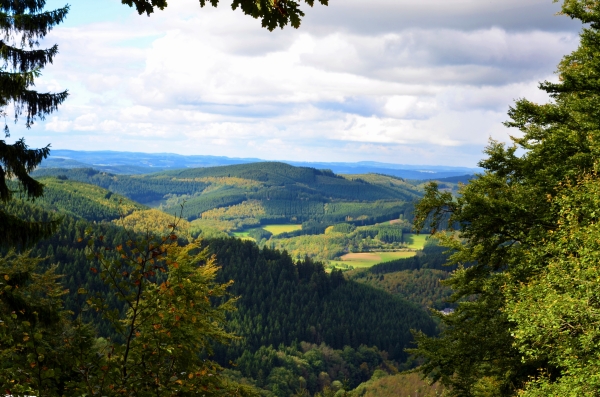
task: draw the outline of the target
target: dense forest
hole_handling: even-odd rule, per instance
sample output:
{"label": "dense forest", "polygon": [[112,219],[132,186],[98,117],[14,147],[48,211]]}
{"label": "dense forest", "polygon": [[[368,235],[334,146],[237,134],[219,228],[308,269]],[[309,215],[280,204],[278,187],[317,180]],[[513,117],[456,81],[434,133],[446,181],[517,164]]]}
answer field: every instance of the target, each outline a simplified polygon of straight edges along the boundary
{"label": "dense forest", "polygon": [[[265,162],[229,166],[179,170],[143,175],[115,175],[91,169],[59,169],[47,168],[38,170],[33,174],[37,176],[53,176],[93,184],[147,205],[160,205],[163,210],[170,212],[179,210],[181,203],[185,201],[184,216],[189,220],[202,219],[205,212],[217,208],[229,207],[246,202],[258,202],[262,207],[262,213],[253,217],[260,224],[322,220],[329,223],[350,220],[367,224],[393,219],[409,210],[408,204],[421,195],[416,187],[398,178],[381,176],[370,182],[360,179],[339,176],[327,170],[291,166],[286,164]],[[242,213],[235,219],[249,217]]]}
{"label": "dense forest", "polygon": [[[219,267],[216,280],[219,284],[235,280],[228,290],[231,295],[239,297],[234,311],[227,314],[228,329],[242,338],[227,345],[214,344],[213,360],[230,369],[229,376],[282,397],[305,387],[313,395],[331,387],[350,390],[369,380],[376,370],[384,368],[389,374],[406,365],[407,356],[404,350],[412,340],[411,329],[418,329],[432,336],[436,331],[436,325],[424,309],[418,305],[357,282],[346,279],[339,270],[326,274],[323,264],[307,258],[296,262],[284,251],[258,247],[253,241],[230,238],[206,239],[201,243],[216,257]],[[114,247],[123,244],[145,228],[126,221],[139,214],[153,222],[169,222],[174,219],[169,216],[154,218],[142,207],[121,221],[108,221],[117,214],[111,212],[113,195],[89,185],[64,179],[41,179],[48,184],[49,196],[36,203],[14,201],[3,207],[5,211],[34,220],[62,219],[58,229],[51,237],[40,241],[28,251],[30,256],[43,258],[42,267],[56,266],[56,273],[62,275],[61,284],[68,292],[63,298],[67,309],[94,325],[99,337],[119,338],[101,313],[87,310],[85,300],[77,291],[83,290],[101,296],[108,308],[126,309],[93,269],[99,266],[89,259],[87,235],[102,235],[102,244]],[[310,369],[290,368],[286,360],[277,359],[254,369],[248,362],[254,354],[263,357],[270,350],[278,357],[274,346],[292,356],[301,355],[300,343],[311,346],[312,356],[318,352],[335,352],[331,363],[315,364]],[[360,229],[351,224],[339,224],[330,227],[328,232],[355,232]],[[394,239],[385,226],[370,231],[374,236],[380,233]],[[65,200],[54,200],[59,189],[66,189]],[[341,365],[337,371],[330,370],[325,379],[322,373],[330,365]],[[178,241],[184,246],[192,237],[183,233]],[[306,383],[299,380],[297,373],[301,374]],[[123,201],[130,208],[132,202]]]}
{"label": "dense forest", "polygon": [[[266,162],[202,169],[190,169],[143,175],[115,175],[90,169],[60,169],[44,168],[33,173],[47,186],[48,194],[38,202],[47,209],[83,216],[90,220],[112,220],[145,207],[135,201],[141,201],[167,214],[181,216],[190,222],[186,234],[195,237],[213,238],[229,235],[242,235],[255,241],[262,247],[288,251],[296,261],[308,256],[316,260],[330,261],[351,252],[403,249],[407,246],[402,234],[412,231],[410,222],[414,209],[414,200],[422,194],[422,189],[399,178],[376,174],[340,176],[328,171]],[[266,230],[271,225],[302,225],[294,230],[273,233]],[[93,216],[83,213],[84,209],[98,212]],[[111,211],[101,214],[108,206]],[[344,192],[349,189],[349,197]]]}

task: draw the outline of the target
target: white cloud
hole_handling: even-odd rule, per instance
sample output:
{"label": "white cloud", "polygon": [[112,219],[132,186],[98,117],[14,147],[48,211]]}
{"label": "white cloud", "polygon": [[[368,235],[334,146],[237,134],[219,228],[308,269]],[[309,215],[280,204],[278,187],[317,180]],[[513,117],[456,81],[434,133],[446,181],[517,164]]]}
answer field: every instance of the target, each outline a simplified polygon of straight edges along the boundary
{"label": "white cloud", "polygon": [[[39,87],[57,90],[67,87],[72,95],[59,112],[46,120],[44,131],[28,131],[32,145],[50,140],[55,148],[167,151],[189,154],[212,154],[273,159],[340,161],[369,160],[421,163],[426,159],[473,166],[489,136],[507,141],[509,132],[500,124],[514,99],[526,96],[540,102],[548,99],[536,89],[538,81],[552,78],[556,63],[577,45],[578,37],[571,29],[558,29],[536,17],[528,30],[525,21],[518,26],[501,15],[521,9],[553,10],[546,1],[532,0],[524,7],[520,1],[486,2],[471,0],[424,0],[420,2],[402,0],[343,1],[309,10],[302,29],[267,32],[253,19],[225,8],[199,10],[196,4],[172,3],[167,10],[146,18],[132,15],[125,21],[97,23],[53,30],[48,42],[58,42],[61,50],[54,65],[47,67]],[[430,24],[444,15],[474,22],[462,28],[452,23]],[[388,22],[393,16],[400,22],[393,26]],[[414,21],[404,24],[408,14]],[[496,12],[498,20],[490,18]]]}

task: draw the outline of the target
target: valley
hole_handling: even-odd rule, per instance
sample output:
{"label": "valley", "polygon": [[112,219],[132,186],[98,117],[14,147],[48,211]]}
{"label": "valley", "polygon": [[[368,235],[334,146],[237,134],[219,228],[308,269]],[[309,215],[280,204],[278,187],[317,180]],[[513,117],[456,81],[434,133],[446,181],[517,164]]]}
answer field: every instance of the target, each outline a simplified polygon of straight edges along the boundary
{"label": "valley", "polygon": [[[203,247],[216,256],[220,268],[216,281],[234,280],[229,293],[238,297],[237,310],[226,316],[230,330],[243,338],[227,346],[213,345],[215,360],[220,363],[238,363],[227,371],[229,377],[249,384],[277,396],[289,396],[293,388],[307,387],[313,395],[329,390],[377,388],[381,383],[404,384],[404,377],[381,380],[411,365],[404,350],[412,339],[409,329],[418,329],[430,335],[436,334],[436,323],[427,312],[428,308],[445,309],[448,290],[438,283],[450,273],[440,265],[445,259],[435,241],[413,233],[411,221],[414,201],[422,195],[422,185],[386,175],[337,175],[330,171],[294,167],[274,162],[199,169],[191,169],[136,175],[117,175],[90,169],[40,169],[33,173],[45,186],[45,196],[33,203],[21,203],[6,207],[10,212],[40,219],[61,217],[60,230],[52,237],[36,244],[30,255],[44,258],[45,267],[57,263],[57,272],[67,276],[63,282],[69,291],[86,290],[100,295],[105,291],[103,281],[88,266],[86,235],[101,234],[103,243],[116,246],[134,235],[167,235],[176,224],[178,242],[183,245],[200,237]],[[327,369],[320,364],[314,368],[310,357],[303,368],[297,361],[315,355],[332,355],[334,351],[345,364],[342,370]],[[110,338],[113,332],[99,314],[83,312],[84,318],[96,325],[100,335]],[[273,354],[278,358],[265,368],[249,363],[257,355]],[[65,298],[66,307],[78,313],[78,297],[71,292]],[[303,386],[289,379],[302,373],[308,383]],[[118,299],[108,297],[104,300],[109,307],[121,307]],[[319,380],[325,368],[328,380]],[[448,181],[450,190],[457,185]]]}

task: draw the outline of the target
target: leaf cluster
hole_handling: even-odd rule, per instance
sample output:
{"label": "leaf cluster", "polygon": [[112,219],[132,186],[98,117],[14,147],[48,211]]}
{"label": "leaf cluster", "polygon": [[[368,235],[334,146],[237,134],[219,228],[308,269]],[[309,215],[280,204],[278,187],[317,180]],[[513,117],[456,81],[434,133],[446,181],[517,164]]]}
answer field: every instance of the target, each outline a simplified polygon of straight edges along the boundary
{"label": "leaf cluster", "polygon": [[[306,14],[300,8],[302,1],[288,0],[232,0],[231,6],[232,10],[240,9],[245,14],[261,20],[262,27],[272,31],[278,27],[283,29],[288,24],[295,28],[300,28],[301,20]],[[122,3],[134,7],[140,15],[146,13],[148,16],[157,9],[163,10],[167,5],[166,0],[122,0]],[[304,3],[313,8],[315,0],[304,0]],[[208,2],[214,7],[218,6],[219,0],[209,0]],[[206,7],[207,1],[205,0],[199,0],[200,7]],[[317,0],[324,5],[328,5],[328,0]]]}

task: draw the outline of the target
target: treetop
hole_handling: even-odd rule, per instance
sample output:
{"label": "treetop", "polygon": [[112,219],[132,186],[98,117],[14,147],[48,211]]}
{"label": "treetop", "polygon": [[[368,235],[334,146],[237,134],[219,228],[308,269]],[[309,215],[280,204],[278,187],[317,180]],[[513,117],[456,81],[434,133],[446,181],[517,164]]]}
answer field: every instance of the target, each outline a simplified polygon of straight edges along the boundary
{"label": "treetop", "polygon": [[[235,10],[239,8],[247,15],[249,15],[256,19],[261,19],[261,25],[271,31],[278,27],[283,28],[290,23],[293,28],[298,28],[301,23],[301,18],[306,15],[300,8],[301,0],[232,0],[231,8]],[[163,10],[167,5],[166,0],[122,0],[122,3],[134,7],[140,15],[145,13],[149,16],[157,9]],[[316,0],[302,0],[312,8]],[[213,7],[217,7],[219,0],[208,0]],[[199,0],[200,7],[206,6],[207,0]],[[320,4],[327,5],[329,0],[317,0]]]}

